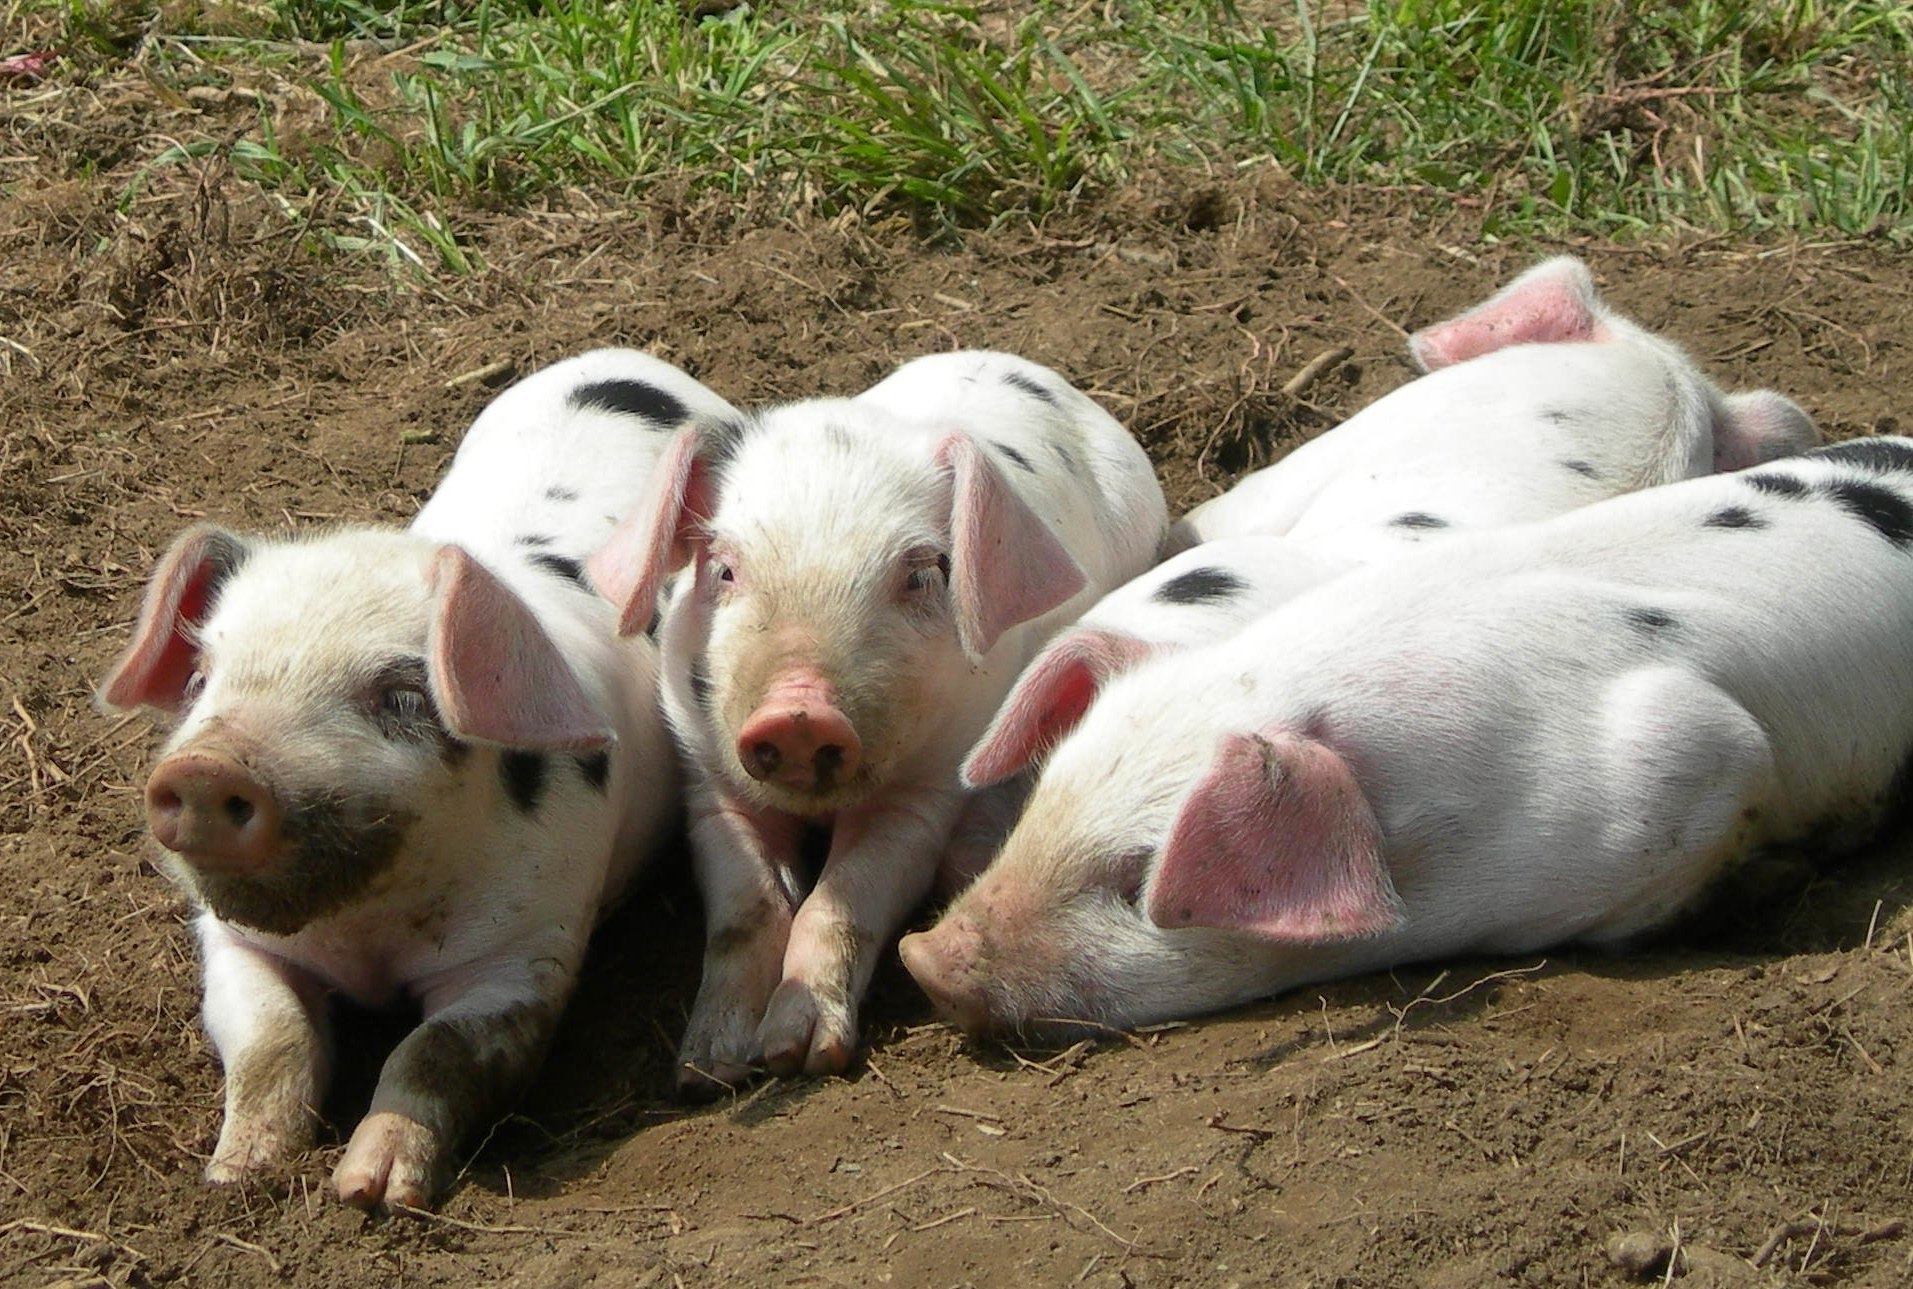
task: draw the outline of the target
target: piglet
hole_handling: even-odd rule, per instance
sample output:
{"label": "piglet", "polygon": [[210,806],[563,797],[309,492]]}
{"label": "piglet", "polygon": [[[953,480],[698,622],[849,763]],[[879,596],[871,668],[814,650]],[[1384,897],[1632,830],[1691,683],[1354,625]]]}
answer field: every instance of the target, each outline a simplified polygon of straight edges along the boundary
{"label": "piglet", "polygon": [[[1120,425],[1053,371],[1005,354],[962,351],[914,360],[856,399],[819,399],[769,409],[732,435],[680,434],[642,502],[589,568],[632,633],[650,621],[663,577],[689,563],[689,580],[665,611],[661,629],[666,714],[690,765],[689,833],[708,924],[703,978],[681,1049],[680,1089],[692,1096],[734,1086],[760,1063],[778,1073],[842,1071],[856,1050],[858,1006],[882,947],[927,891],[963,800],[956,768],[1017,673],[1044,640],[1102,593],[1152,564],[1167,523],[1163,497],[1142,449]],[[829,850],[813,886],[799,863],[805,833],[827,827]]]}
{"label": "piglet", "polygon": [[1725,396],[1676,345],[1619,315],[1602,303],[1584,264],[1559,256],[1527,271],[1484,304],[1413,334],[1410,353],[1427,373],[1187,514],[1173,527],[1166,550],[1173,552],[1222,536],[1271,534],[1313,539],[1334,536],[1352,559],[1371,560],[1433,536],[1541,519],[1624,492],[1721,470],[1738,469],[1801,450],[1818,440],[1812,422],[1794,402],[1767,390]]}
{"label": "piglet", "polygon": [[1882,437],[1616,498],[1541,524],[1477,535],[1354,573],[1304,595],[1217,645],[1158,657],[1118,678],[1052,755],[1003,854],[930,931],[903,938],[903,960],[945,1015],[972,1032],[1068,1030],[1072,1024],[1128,1026],[1202,1013],[1324,979],[1462,953],[1526,953],[1567,942],[1618,944],[1665,924],[1751,847],[1837,833],[1862,840],[1894,801],[1913,723],[1913,440]]}
{"label": "piglet", "polygon": [[352,528],[296,540],[247,537],[204,523],[179,536],[154,570],[129,647],[99,691],[107,709],[151,708],[176,722],[144,792],[162,869],[192,898],[203,957],[205,1024],[227,1074],[225,1119],[206,1177],[226,1184],[269,1172],[311,1145],[328,1075],[325,996],[333,991],[373,1007],[413,1001],[423,1017],[386,1062],[368,1114],[353,1133],[333,1177],[341,1198],[358,1205],[427,1206],[459,1141],[503,1108],[537,1068],[599,915],[676,818],[676,761],[656,709],[656,647],[646,636],[620,640],[612,611],[583,583],[582,562],[607,537],[674,434],[733,423],[735,412],[685,373],[643,353],[607,349],[554,365],[505,392],[472,425],[445,480],[408,531]]}

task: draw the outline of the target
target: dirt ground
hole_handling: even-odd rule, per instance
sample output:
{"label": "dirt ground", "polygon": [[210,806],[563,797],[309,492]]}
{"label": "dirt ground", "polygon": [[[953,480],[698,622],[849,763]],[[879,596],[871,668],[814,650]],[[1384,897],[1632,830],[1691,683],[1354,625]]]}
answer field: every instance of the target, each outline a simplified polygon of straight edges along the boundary
{"label": "dirt ground", "polygon": [[[885,968],[867,1015],[868,1058],[848,1078],[769,1083],[727,1104],[687,1110],[668,1099],[669,1057],[695,983],[699,914],[675,858],[604,929],[547,1071],[519,1112],[490,1134],[435,1219],[367,1219],[323,1194],[337,1141],[305,1158],[287,1186],[213,1193],[198,1180],[217,1127],[219,1073],[197,1024],[197,982],[181,901],[145,860],[138,792],[153,739],[146,721],[100,717],[89,691],[124,641],[142,577],[173,532],[200,515],[255,529],[408,518],[503,375],[452,382],[499,363],[518,374],[593,344],[649,346],[741,403],[861,388],[906,356],[957,345],[1008,348],[1057,367],[1136,429],[1184,506],[1410,377],[1402,332],[1471,303],[1551,247],[1491,245],[1472,216],[1419,221],[1381,199],[1348,209],[1264,181],[1142,186],[1073,219],[925,243],[903,223],[755,224],[748,214],[661,198],[490,221],[473,238],[492,271],[421,292],[363,261],[334,258],[213,163],[163,176],[125,205],[121,139],[165,125],[106,103],[98,120],[15,140],[1,161],[0,392],[0,780],[0,1285],[599,1286],[700,1284],[1479,1285],[1907,1285],[1913,1268],[1913,837],[1835,865],[1814,857],[1752,868],[1713,914],[1636,953],[1439,964],[1312,989],[1233,1014],[1058,1053],[969,1044],[936,1022],[899,967]],[[1905,261],[1880,244],[1758,246],[1690,239],[1650,249],[1579,245],[1615,303],[1686,344],[1724,384],[1780,387],[1838,437],[1890,428],[1913,392],[1913,313]],[[334,1121],[349,1131],[393,1027],[347,1017]],[[1337,345],[1353,355],[1293,397],[1282,384]]]}

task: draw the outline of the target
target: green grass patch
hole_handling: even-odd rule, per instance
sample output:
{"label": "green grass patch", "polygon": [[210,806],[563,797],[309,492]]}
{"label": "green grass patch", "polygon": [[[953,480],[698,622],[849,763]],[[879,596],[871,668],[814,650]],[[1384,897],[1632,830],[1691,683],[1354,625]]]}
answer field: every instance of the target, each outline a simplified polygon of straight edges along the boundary
{"label": "green grass patch", "polygon": [[359,224],[351,248],[454,273],[476,267],[455,234],[462,211],[520,204],[574,188],[623,199],[659,183],[750,199],[759,209],[901,211],[929,228],[1044,216],[1154,167],[1278,167],[1307,187],[1354,186],[1482,209],[1491,235],[1657,235],[1673,228],[1913,239],[1913,7],[1890,0],[1702,0],[1653,8],[1610,0],[1397,0],[1368,6],[1176,2],[997,6],[927,3],[740,6],[698,18],[682,0],[257,0],[220,7],[69,4],[76,40],[135,23],[148,74],[201,83],[277,65],[323,98],[326,126],[291,145],[262,95],[259,127],[240,142],[185,140],[151,159],[159,167],[220,146],[247,175],[302,210],[321,200]]}

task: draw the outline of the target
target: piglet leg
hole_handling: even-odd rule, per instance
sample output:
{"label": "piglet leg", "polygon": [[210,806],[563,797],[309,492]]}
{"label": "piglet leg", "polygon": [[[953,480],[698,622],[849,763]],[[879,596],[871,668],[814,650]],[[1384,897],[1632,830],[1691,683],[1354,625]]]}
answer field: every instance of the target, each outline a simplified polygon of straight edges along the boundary
{"label": "piglet leg", "polygon": [[318,986],[299,970],[243,941],[208,913],[197,920],[204,962],[204,1022],[225,1070],[225,1116],[218,1142],[204,1176],[213,1184],[236,1184],[311,1147],[329,1065],[326,1040],[319,1024],[323,1002]]}
{"label": "piglet leg", "polygon": [[709,788],[694,790],[689,831],[696,875],[705,910],[706,948],[699,989],[679,1053],[678,1090],[682,1096],[705,1099],[740,1087],[750,1078],[758,1024],[779,981],[798,896],[790,875],[798,850],[798,825],[787,816],[754,811]]}
{"label": "piglet leg", "polygon": [[536,1073],[575,978],[583,940],[553,938],[515,946],[510,960],[490,959],[428,984],[422,992],[424,1018],[386,1060],[369,1111],[352,1136],[332,1179],[342,1200],[360,1207],[430,1207],[443,1180],[454,1149],[469,1133],[505,1109]]}
{"label": "piglet leg", "polygon": [[930,889],[962,800],[958,793],[937,789],[886,793],[880,805],[865,805],[837,816],[830,855],[815,887],[796,913],[782,965],[782,981],[771,999],[756,1036],[766,1064],[775,1074],[842,1072],[857,1048],[857,1010],[883,948]]}

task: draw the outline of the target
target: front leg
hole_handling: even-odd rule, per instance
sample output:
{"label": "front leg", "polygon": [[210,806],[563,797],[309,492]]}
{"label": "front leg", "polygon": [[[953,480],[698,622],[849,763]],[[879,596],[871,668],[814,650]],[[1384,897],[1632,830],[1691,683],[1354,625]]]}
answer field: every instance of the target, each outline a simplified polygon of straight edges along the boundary
{"label": "front leg", "polygon": [[536,1073],[576,976],[583,945],[568,940],[517,947],[511,959],[489,959],[428,983],[421,992],[425,1017],[386,1060],[369,1111],[352,1136],[332,1179],[342,1200],[357,1206],[429,1207],[443,1183],[454,1151],[471,1132],[508,1108]]}
{"label": "front leg", "polygon": [[797,857],[799,826],[796,820],[778,813],[753,809],[726,797],[721,788],[705,787],[694,793],[689,832],[697,881],[705,910],[706,948],[699,988],[679,1054],[678,1092],[688,1098],[708,1098],[739,1087],[750,1077],[759,1022],[780,978],[797,893],[787,885]]}
{"label": "front leg", "polygon": [[765,1064],[775,1073],[835,1074],[846,1069],[857,1047],[857,1008],[875,970],[879,952],[928,893],[963,797],[952,789],[923,788],[888,792],[881,800],[838,815],[829,856],[815,888],[804,901],[792,923],[778,986],[757,1033]]}
{"label": "front leg", "polygon": [[312,1146],[330,1064],[322,1022],[324,1002],[322,988],[300,969],[248,943],[210,913],[202,913],[196,925],[202,947],[204,975],[203,1021],[225,1071],[225,1112],[221,1132],[204,1176],[210,1184],[234,1184],[276,1167]]}

